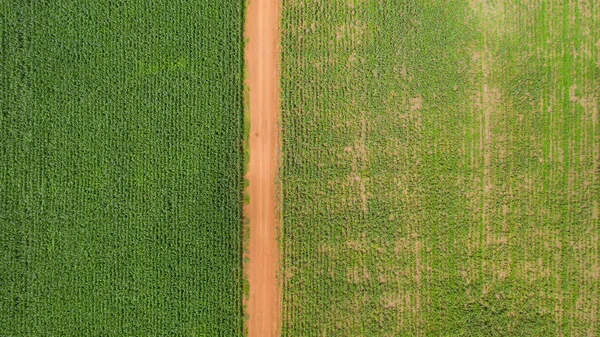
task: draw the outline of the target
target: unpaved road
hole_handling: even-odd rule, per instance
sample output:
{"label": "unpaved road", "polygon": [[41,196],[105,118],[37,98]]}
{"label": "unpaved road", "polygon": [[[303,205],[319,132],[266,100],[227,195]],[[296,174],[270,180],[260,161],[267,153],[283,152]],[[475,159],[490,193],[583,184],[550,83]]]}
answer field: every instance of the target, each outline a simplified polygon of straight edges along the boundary
{"label": "unpaved road", "polygon": [[279,293],[276,275],[278,267],[277,224],[278,217],[276,209],[277,191],[275,181],[277,173],[279,138],[278,113],[279,103],[279,27],[280,0],[249,0],[247,9],[245,34],[247,38],[245,54],[247,69],[246,83],[249,88],[250,136],[249,143],[250,159],[248,172],[250,204],[246,206],[246,215],[249,219],[250,236],[248,248],[249,261],[245,266],[250,286],[250,290],[247,308],[249,317],[248,324],[248,337],[277,337],[279,328]]}

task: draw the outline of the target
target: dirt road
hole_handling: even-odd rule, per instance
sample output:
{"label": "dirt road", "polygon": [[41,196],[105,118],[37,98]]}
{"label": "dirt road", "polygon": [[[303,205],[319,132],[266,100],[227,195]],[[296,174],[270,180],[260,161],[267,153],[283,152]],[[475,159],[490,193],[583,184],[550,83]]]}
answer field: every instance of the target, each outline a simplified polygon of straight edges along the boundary
{"label": "dirt road", "polygon": [[247,77],[246,82],[249,88],[250,135],[249,144],[250,158],[248,174],[250,203],[246,207],[246,214],[249,218],[250,236],[248,251],[249,262],[245,265],[250,287],[250,291],[247,309],[249,314],[248,329],[249,337],[278,337],[279,311],[279,292],[276,276],[278,268],[277,221],[276,203],[277,193],[275,182],[277,173],[279,138],[278,113],[279,103],[279,26],[280,0],[249,0],[246,15],[246,33],[247,41],[245,54],[247,69]]}

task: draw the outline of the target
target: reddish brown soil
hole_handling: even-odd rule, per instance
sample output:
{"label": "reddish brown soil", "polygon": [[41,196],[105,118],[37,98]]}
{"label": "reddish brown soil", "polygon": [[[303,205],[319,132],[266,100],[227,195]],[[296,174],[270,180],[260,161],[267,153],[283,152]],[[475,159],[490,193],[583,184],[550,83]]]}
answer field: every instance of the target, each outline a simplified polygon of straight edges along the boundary
{"label": "reddish brown soil", "polygon": [[247,177],[249,181],[249,193],[250,201],[246,208],[246,215],[249,219],[249,237],[248,252],[249,262],[245,265],[250,288],[249,298],[247,304],[249,319],[247,323],[249,337],[277,337],[279,332],[279,292],[277,279],[278,261],[277,229],[278,217],[276,206],[278,192],[276,185],[279,139],[278,113],[279,103],[279,23],[280,5],[279,0],[249,0],[246,17],[246,35],[247,41],[245,54],[247,69],[246,83],[249,89],[250,134],[249,143],[250,162]]}

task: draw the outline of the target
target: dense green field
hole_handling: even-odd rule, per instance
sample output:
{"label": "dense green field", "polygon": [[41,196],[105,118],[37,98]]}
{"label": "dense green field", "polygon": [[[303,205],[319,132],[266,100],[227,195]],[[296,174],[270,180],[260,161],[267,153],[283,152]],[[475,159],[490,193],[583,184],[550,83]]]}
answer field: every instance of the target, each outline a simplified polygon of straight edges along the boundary
{"label": "dense green field", "polygon": [[597,117],[600,94],[600,4],[594,1],[522,0],[375,1],[359,0],[283,0],[282,39],[283,232],[282,236],[283,336],[596,336],[600,334],[600,263],[598,205],[600,198],[600,130]]}
{"label": "dense green field", "polygon": [[243,1],[188,0],[50,1],[0,0],[1,59],[0,66],[0,336],[240,336],[242,329],[241,278],[242,94],[243,48]]}

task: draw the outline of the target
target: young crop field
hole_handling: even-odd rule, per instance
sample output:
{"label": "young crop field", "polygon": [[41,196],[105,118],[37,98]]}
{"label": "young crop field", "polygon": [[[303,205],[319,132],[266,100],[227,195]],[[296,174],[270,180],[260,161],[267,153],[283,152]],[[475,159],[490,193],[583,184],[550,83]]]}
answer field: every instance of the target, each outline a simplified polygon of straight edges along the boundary
{"label": "young crop field", "polygon": [[186,0],[50,1],[0,0],[1,59],[0,72],[0,336],[238,336],[242,335],[241,228],[243,155],[242,150],[243,127],[242,90],[244,1]]}
{"label": "young crop field", "polygon": [[589,0],[449,0],[445,1],[387,0],[282,0],[282,240],[282,336],[600,336],[600,219],[600,128],[598,118],[600,91],[600,2]]}

